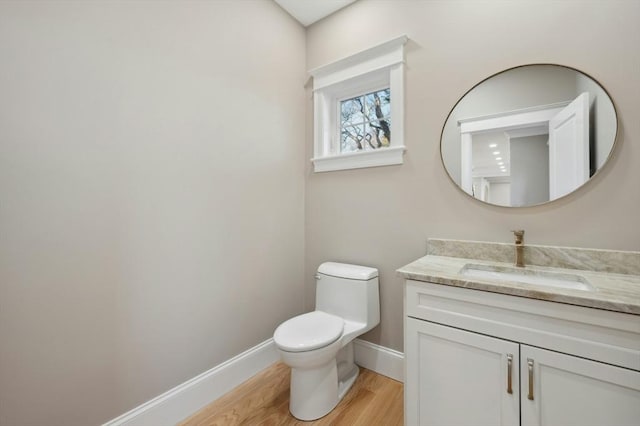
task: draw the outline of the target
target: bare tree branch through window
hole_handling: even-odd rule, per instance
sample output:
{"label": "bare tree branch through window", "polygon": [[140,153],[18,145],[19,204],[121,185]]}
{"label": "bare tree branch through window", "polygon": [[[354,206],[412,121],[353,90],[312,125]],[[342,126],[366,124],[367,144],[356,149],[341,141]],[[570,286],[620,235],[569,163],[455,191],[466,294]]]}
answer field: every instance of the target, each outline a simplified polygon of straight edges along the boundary
{"label": "bare tree branch through window", "polygon": [[388,88],[341,101],[340,105],[341,119],[340,126],[341,152],[350,152],[372,150],[388,147],[391,141],[390,98],[390,89]]}

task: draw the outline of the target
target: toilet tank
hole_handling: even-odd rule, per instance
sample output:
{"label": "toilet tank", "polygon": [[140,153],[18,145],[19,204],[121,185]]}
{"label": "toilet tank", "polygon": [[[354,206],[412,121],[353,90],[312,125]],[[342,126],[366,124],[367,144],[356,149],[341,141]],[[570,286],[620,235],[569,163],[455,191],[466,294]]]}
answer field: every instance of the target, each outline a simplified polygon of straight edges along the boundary
{"label": "toilet tank", "polygon": [[347,320],[366,324],[365,332],[376,326],[380,320],[378,269],[370,267],[332,262],[325,262],[319,266],[316,277],[316,309],[341,317]]}

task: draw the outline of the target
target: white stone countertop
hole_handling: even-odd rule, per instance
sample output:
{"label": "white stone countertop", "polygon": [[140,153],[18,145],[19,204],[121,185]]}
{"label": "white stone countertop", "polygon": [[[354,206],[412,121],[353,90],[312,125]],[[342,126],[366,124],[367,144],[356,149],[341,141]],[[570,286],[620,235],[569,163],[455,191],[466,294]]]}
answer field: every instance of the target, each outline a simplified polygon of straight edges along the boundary
{"label": "white stone countertop", "polygon": [[397,272],[406,279],[421,281],[517,296],[631,314],[640,315],[640,275],[635,275],[541,266],[527,266],[518,269],[533,274],[555,273],[576,275],[583,278],[595,288],[591,291],[566,288],[551,287],[539,284],[530,284],[513,281],[494,280],[469,276],[461,274],[461,270],[468,264],[495,267],[513,268],[513,264],[493,261],[433,255],[428,255],[400,268]]}

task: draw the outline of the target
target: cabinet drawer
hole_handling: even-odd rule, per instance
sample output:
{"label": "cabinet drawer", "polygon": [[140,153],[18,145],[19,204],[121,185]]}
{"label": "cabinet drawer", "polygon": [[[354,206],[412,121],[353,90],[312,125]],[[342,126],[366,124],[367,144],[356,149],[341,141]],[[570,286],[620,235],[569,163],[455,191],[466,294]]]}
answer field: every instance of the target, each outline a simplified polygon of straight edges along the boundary
{"label": "cabinet drawer", "polygon": [[430,321],[501,338],[557,351],[640,371],[640,316],[506,295],[457,287],[407,280],[405,307],[407,316]]}

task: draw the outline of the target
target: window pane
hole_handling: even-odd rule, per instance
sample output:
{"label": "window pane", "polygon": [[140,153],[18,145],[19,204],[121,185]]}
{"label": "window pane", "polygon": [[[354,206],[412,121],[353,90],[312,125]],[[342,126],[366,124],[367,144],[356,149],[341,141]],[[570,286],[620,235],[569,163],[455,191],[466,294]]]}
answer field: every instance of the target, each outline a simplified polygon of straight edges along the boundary
{"label": "window pane", "polygon": [[349,152],[382,148],[389,146],[391,138],[390,125],[390,89],[379,90],[379,91],[367,93],[360,96],[341,101],[340,108],[341,117],[340,128],[340,152]]}
{"label": "window pane", "polygon": [[362,143],[365,136],[364,133],[364,125],[361,123],[357,125],[351,125],[343,127],[341,133],[341,152],[349,152],[358,151],[363,149]]}
{"label": "window pane", "polygon": [[367,134],[366,139],[369,144],[369,148],[374,149],[388,147],[390,143],[391,138],[390,125],[390,121],[386,120],[381,120],[379,121],[373,121],[366,124],[366,130]]}
{"label": "window pane", "polygon": [[390,89],[386,89],[378,92],[377,93],[380,100],[380,106],[383,117],[389,116],[390,114]]}
{"label": "window pane", "polygon": [[364,116],[362,112],[363,108],[362,103],[362,99],[359,97],[346,100],[341,102],[341,123],[343,126],[350,123],[361,123],[365,120]]}
{"label": "window pane", "polygon": [[366,116],[369,121],[378,119],[377,118],[376,113],[376,101],[374,95],[374,93],[371,93],[364,96],[365,108]]}

